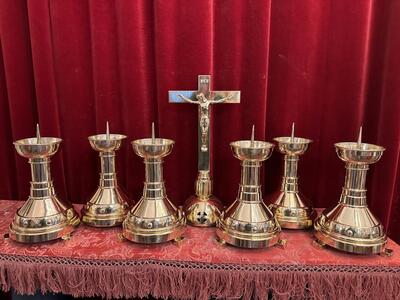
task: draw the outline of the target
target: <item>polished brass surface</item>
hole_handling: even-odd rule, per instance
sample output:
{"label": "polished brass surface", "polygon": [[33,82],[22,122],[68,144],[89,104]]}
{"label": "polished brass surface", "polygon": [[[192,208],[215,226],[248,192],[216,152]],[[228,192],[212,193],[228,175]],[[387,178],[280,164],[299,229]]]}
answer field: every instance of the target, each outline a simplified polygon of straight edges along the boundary
{"label": "polished brass surface", "polygon": [[299,157],[305,153],[312,141],[304,138],[294,137],[294,129],[291,137],[278,137],[273,139],[277,144],[278,151],[284,155],[284,171],[280,190],[273,194],[273,195],[270,199],[271,204],[268,206],[274,214],[277,220],[282,228],[297,229],[306,229],[311,227],[316,216],[316,212],[311,206],[311,202],[299,191],[298,184],[298,178],[297,173]]}
{"label": "polished brass surface", "polygon": [[82,209],[82,221],[88,225],[96,227],[110,227],[120,225],[125,218],[129,208],[128,203],[128,198],[118,185],[115,167],[115,152],[120,148],[122,141],[127,136],[119,134],[109,134],[108,123],[107,124],[106,134],[101,134],[90,136],[88,138],[91,146],[94,150],[99,152],[101,167],[100,179],[98,188],[96,191],[87,203]]}
{"label": "polished brass surface", "polygon": [[218,219],[223,208],[223,206],[219,199],[212,195],[212,182],[208,171],[199,171],[197,179],[195,183],[195,188],[196,194],[188,198],[185,203],[183,208],[188,222],[190,224],[201,227],[207,227],[214,226]]}
{"label": "polished brass surface", "polygon": [[361,137],[358,142],[346,142],[334,144],[338,157],[346,163],[346,176],[339,203],[332,208],[326,210],[314,221],[315,235],[319,242],[343,251],[360,254],[366,254],[385,253],[387,238],[382,225],[369,209],[367,205],[366,189],[365,185],[367,172],[369,165],[377,162],[381,157],[385,149],[380,146],[361,142]]}
{"label": "polished brass surface", "polygon": [[198,105],[198,175],[195,184],[195,195],[189,197],[185,203],[184,208],[188,223],[194,226],[199,226],[204,227],[215,226],[217,220],[223,207],[219,199],[212,195],[212,181],[210,175],[210,105],[218,103],[240,103],[240,91],[211,91],[210,85],[211,83],[211,75],[198,75],[198,91],[169,91],[169,102],[174,103],[189,103]]}
{"label": "polished brass surface", "polygon": [[186,221],[181,209],[176,208],[168,198],[166,193],[163,176],[163,157],[169,155],[172,150],[174,142],[173,140],[159,138],[138,139],[131,143],[136,154],[144,159],[145,167],[145,180],[142,198],[139,201],[129,212],[123,224],[123,236],[127,239],[139,243],[160,243],[175,239],[178,240],[183,234],[185,230]]}
{"label": "polished brass surface", "polygon": [[264,203],[262,198],[260,180],[260,172],[261,162],[269,158],[273,151],[274,145],[267,142],[252,140],[235,141],[230,144],[234,156],[241,161],[241,180],[237,197],[233,204],[226,209],[222,214],[217,224],[217,228],[216,232],[219,239],[229,244],[240,247],[249,248],[259,248],[272,246],[278,243],[281,229],[273,214]]}
{"label": "polished brass surface", "polygon": [[17,212],[9,228],[9,234],[10,238],[18,242],[27,243],[32,243],[48,241],[68,236],[73,232],[75,227],[80,223],[79,217],[74,210],[71,204],[61,200],[57,197],[54,189],[50,171],[50,157],[56,153],[62,140],[58,138],[50,137],[41,137],[38,125],[37,128],[37,137],[24,139],[14,142],[15,147],[18,154],[28,159],[31,167],[31,174],[32,180],[30,184],[30,194],[28,199]]}

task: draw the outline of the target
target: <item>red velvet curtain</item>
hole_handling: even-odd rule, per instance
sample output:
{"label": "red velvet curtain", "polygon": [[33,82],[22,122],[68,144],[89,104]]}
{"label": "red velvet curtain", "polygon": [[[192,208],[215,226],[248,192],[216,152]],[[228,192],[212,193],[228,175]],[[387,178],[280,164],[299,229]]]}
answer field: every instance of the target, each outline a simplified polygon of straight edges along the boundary
{"label": "red velvet curtain", "polygon": [[[331,206],[338,201],[344,177],[344,164],[335,156],[334,142],[356,140],[359,125],[364,125],[364,140],[387,148],[380,162],[373,166],[368,181],[369,206],[383,222],[390,236],[400,241],[400,201],[399,197],[400,103],[400,1],[345,0],[315,1],[210,0],[206,1],[168,0],[159,1],[45,0],[0,0],[0,161],[1,167],[0,198],[25,199],[28,193],[30,173],[27,162],[16,154],[12,142],[18,139],[33,136],[35,123],[40,122],[42,135],[62,137],[61,152],[54,157],[52,168],[56,189],[60,196],[73,202],[84,203],[97,186],[99,164],[97,154],[90,148],[87,136],[105,131],[105,120],[110,121],[112,131],[128,135],[130,140],[150,136],[150,122],[155,121],[160,136],[177,140],[171,156],[166,159],[165,174],[168,196],[179,205],[192,193],[196,174],[197,108],[192,105],[168,104],[167,90],[184,89],[197,89],[197,74],[212,74],[214,89],[242,90],[242,102],[238,105],[214,105],[213,110],[213,174],[215,194],[227,205],[235,199],[240,175],[239,162],[233,158],[228,145],[230,141],[249,138],[251,125],[256,124],[256,138],[270,141],[274,136],[289,135],[291,122],[296,122],[296,134],[314,140],[309,152],[303,157],[300,167],[300,186],[317,207]],[[144,173],[142,161],[134,155],[127,140],[117,155],[120,182],[135,201],[140,197]],[[266,196],[278,188],[282,169],[282,157],[276,153],[266,162],[264,186]]]}

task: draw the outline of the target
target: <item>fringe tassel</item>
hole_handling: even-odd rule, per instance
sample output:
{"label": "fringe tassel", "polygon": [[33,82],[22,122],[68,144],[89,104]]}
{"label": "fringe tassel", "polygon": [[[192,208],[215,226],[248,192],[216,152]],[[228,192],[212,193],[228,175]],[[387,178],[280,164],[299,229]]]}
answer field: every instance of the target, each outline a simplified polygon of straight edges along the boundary
{"label": "fringe tassel", "polygon": [[101,266],[25,263],[21,263],[2,261],[0,265],[0,286],[5,292],[12,288],[19,294],[33,294],[39,290],[43,293],[50,292],[67,294],[77,297],[84,297],[99,296],[107,299],[118,298],[144,297],[149,295],[158,298],[195,299],[206,300],[211,296],[220,298],[266,299],[271,292],[274,299],[400,299],[400,274],[387,272],[354,273],[350,272],[323,272],[301,271],[292,272],[286,271],[261,272],[237,270],[209,269],[189,269],[153,264],[143,266]]}

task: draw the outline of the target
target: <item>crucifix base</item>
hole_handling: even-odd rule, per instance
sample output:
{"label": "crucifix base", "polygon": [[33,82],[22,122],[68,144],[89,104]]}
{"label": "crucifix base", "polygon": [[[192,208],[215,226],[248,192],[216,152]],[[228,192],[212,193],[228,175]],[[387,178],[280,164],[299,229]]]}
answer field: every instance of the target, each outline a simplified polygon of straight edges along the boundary
{"label": "crucifix base", "polygon": [[223,207],[219,199],[213,196],[207,199],[202,199],[195,195],[190,196],[184,204],[184,209],[187,220],[188,223],[193,226],[206,227],[210,227],[215,226]]}
{"label": "crucifix base", "polygon": [[198,177],[195,184],[196,194],[192,196],[187,199],[184,206],[184,210],[186,217],[187,221],[190,225],[202,227],[210,227],[215,226],[219,218],[221,212],[223,208],[222,204],[218,198],[212,195],[212,182],[209,175],[209,171],[199,171]]}

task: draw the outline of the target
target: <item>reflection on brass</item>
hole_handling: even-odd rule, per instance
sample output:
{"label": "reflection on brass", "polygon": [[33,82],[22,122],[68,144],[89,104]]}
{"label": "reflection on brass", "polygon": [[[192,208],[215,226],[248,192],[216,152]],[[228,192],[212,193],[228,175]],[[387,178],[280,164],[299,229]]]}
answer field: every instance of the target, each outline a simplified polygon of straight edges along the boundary
{"label": "reflection on brass", "polygon": [[346,163],[346,176],[339,203],[331,209],[327,209],[314,221],[315,236],[321,243],[343,251],[360,254],[384,253],[387,240],[383,226],[368,208],[366,195],[367,191],[365,185],[369,165],[377,162],[381,157],[385,149],[380,146],[360,142],[362,130],[360,130],[358,142],[343,142],[335,144],[336,152],[339,158]]}
{"label": "reflection on brass", "polygon": [[185,218],[181,209],[177,209],[167,197],[163,177],[163,158],[170,154],[173,147],[174,141],[169,139],[155,138],[153,123],[152,138],[139,139],[132,142],[133,149],[136,154],[144,159],[145,167],[145,180],[142,198],[129,212],[123,224],[123,234],[126,239],[139,243],[160,243],[172,240],[178,240],[183,234],[185,230]]}
{"label": "reflection on brass", "polygon": [[209,104],[222,103],[232,98],[233,98],[233,94],[228,95],[227,97],[221,98],[217,100],[213,100],[207,99],[205,95],[201,92],[196,95],[196,102],[190,99],[181,94],[177,95],[186,102],[199,105],[199,121],[201,137],[201,142],[200,151],[204,152],[208,152],[208,145],[209,131],[208,131],[210,123]]}
{"label": "reflection on brass", "polygon": [[270,208],[282,228],[299,229],[305,229],[311,227],[316,216],[316,212],[312,208],[309,200],[299,192],[298,185],[298,179],[297,172],[299,156],[303,155],[307,150],[311,140],[294,136],[294,122],[292,128],[292,135],[289,137],[278,137],[273,140],[277,142],[278,151],[284,155],[284,173],[280,190],[272,196],[271,201]]}
{"label": "reflection on brass", "polygon": [[268,159],[272,153],[274,145],[267,142],[259,141],[254,141],[254,126],[253,128],[252,139],[233,142],[230,145],[234,156],[240,160],[242,169],[241,180],[237,197],[233,204],[223,212],[217,226],[218,226],[216,233],[219,238],[229,244],[240,247],[249,248],[259,248],[272,246],[280,242],[279,237],[281,229],[278,223],[275,219],[272,213],[264,203],[262,198],[260,180],[260,172],[261,162]]}
{"label": "reflection on brass", "polygon": [[192,225],[204,227],[215,226],[223,206],[219,199],[212,195],[212,181],[210,175],[210,104],[223,103],[240,103],[240,91],[211,91],[210,87],[211,79],[211,75],[198,75],[198,91],[169,91],[169,102],[174,103],[190,103],[198,105],[198,175],[195,184],[195,194],[187,199],[184,206],[184,210],[188,223]]}
{"label": "reflection on brass", "polygon": [[32,243],[48,241],[64,237],[68,237],[81,222],[72,205],[67,202],[62,201],[57,197],[54,189],[50,171],[50,157],[56,153],[62,140],[58,138],[50,137],[41,137],[39,127],[37,124],[36,137],[19,140],[13,143],[19,155],[29,159],[31,167],[31,174],[32,178],[29,198],[17,212],[9,228],[9,235],[12,240],[24,243]]}
{"label": "reflection on brass", "polygon": [[99,152],[101,164],[101,170],[99,183],[99,187],[91,198],[82,210],[82,221],[88,225],[98,227],[110,227],[120,225],[125,218],[128,210],[129,209],[127,201],[128,199],[124,192],[118,186],[115,168],[115,152],[120,148],[122,141],[127,136],[119,134],[109,134],[109,127],[107,121],[106,130],[106,134],[100,134],[88,137],[89,141],[93,149]]}

